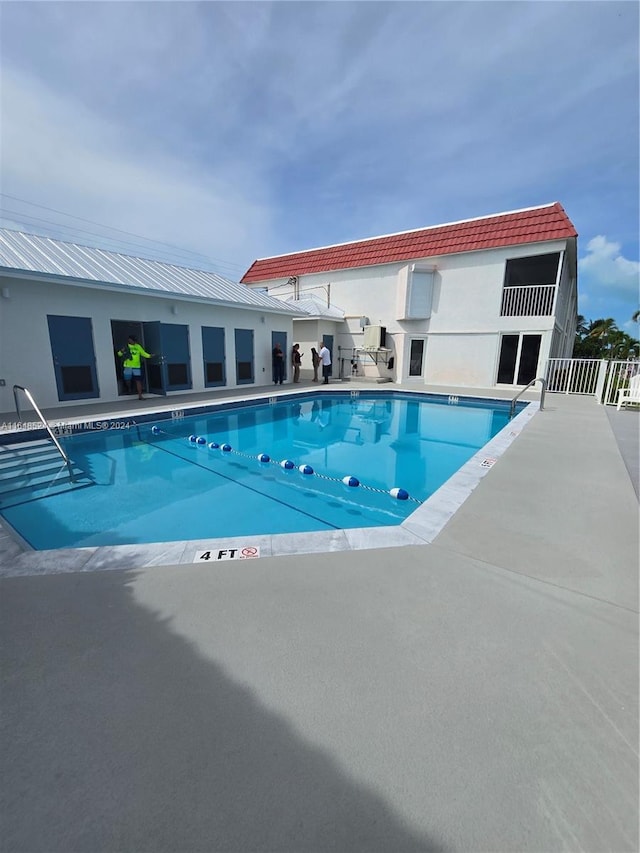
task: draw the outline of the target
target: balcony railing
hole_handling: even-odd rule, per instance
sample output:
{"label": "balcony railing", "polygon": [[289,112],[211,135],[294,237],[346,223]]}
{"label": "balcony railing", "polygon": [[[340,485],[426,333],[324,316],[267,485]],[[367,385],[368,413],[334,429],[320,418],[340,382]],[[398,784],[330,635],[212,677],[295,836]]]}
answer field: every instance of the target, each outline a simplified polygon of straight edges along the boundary
{"label": "balcony railing", "polygon": [[553,312],[555,285],[538,285],[534,286],[521,286],[503,287],[500,316],[551,316]]}

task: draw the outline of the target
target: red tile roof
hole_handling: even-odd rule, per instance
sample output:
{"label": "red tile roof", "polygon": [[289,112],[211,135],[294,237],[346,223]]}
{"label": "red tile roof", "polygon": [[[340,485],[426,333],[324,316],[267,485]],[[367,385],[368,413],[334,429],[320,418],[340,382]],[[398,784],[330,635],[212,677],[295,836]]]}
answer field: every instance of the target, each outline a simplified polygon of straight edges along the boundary
{"label": "red tile roof", "polygon": [[255,260],[240,282],[249,283],[299,275],[398,262],[486,249],[576,237],[577,233],[562,206],[557,202],[550,205],[374,238],[268,258]]}

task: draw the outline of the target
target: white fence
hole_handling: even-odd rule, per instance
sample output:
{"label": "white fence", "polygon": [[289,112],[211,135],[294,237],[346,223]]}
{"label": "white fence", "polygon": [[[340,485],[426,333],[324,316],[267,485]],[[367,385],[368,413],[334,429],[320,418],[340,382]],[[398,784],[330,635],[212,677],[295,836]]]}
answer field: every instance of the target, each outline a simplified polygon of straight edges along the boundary
{"label": "white fence", "polygon": [[619,390],[627,387],[631,377],[640,372],[640,363],[636,360],[613,361],[594,359],[553,358],[548,360],[545,375],[548,391],[558,393],[592,395],[596,397],[597,402],[609,405],[616,404]]}

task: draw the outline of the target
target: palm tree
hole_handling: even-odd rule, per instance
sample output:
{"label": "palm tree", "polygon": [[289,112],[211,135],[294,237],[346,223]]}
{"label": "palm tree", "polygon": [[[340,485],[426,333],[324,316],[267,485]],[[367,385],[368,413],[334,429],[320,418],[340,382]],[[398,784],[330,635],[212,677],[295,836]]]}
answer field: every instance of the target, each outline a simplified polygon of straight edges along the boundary
{"label": "palm tree", "polygon": [[578,314],[576,318],[576,335],[581,339],[586,336],[589,330],[589,327],[585,318],[584,315]]}
{"label": "palm tree", "polygon": [[[629,359],[638,358],[640,354],[640,341],[619,330],[613,318],[601,318],[594,321],[586,321],[583,315],[576,315],[576,336],[573,353],[573,358],[590,358]],[[640,310],[633,315],[640,318]]]}
{"label": "palm tree", "polygon": [[592,322],[588,333],[588,337],[597,339],[603,344],[605,357],[612,358],[612,353],[610,348],[607,354],[607,348],[611,340],[615,340],[616,333],[620,332],[614,319],[610,318],[602,319],[602,318]]}
{"label": "palm tree", "polygon": [[630,339],[628,335],[621,331],[611,332],[608,338],[609,352],[610,359],[623,359],[627,357]]}
{"label": "palm tree", "polygon": [[640,350],[640,342],[624,332],[620,332],[621,338],[615,342],[615,358],[620,359],[630,359],[638,357]]}

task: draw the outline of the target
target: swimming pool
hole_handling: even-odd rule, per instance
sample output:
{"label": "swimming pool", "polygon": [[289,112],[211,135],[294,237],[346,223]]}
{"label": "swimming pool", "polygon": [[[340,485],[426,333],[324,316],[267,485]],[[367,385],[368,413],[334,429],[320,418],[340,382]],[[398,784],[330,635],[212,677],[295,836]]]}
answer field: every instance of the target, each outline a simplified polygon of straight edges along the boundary
{"label": "swimming pool", "polygon": [[[108,429],[83,432],[63,438],[66,451],[86,475],[80,487],[45,497],[32,496],[0,510],[2,516],[34,550],[156,542],[399,525],[509,422],[508,403],[386,392],[351,394],[316,394],[252,405],[222,407],[190,416],[155,421],[110,423]],[[410,497],[402,501],[391,495],[394,489],[404,490]],[[344,477],[358,478],[359,486],[344,485]],[[299,466],[308,466],[314,473],[300,473]],[[279,464],[287,460],[294,464],[289,470]],[[263,453],[270,461],[259,461]]]}

